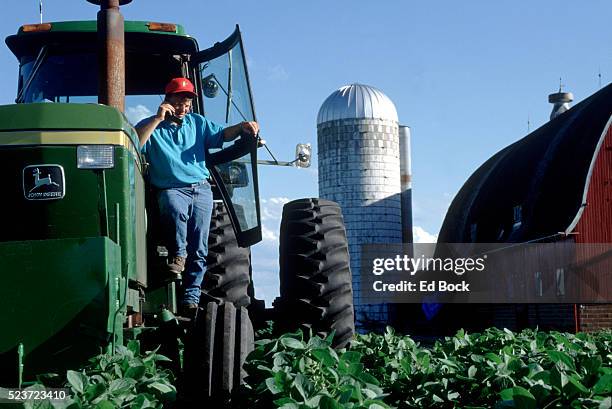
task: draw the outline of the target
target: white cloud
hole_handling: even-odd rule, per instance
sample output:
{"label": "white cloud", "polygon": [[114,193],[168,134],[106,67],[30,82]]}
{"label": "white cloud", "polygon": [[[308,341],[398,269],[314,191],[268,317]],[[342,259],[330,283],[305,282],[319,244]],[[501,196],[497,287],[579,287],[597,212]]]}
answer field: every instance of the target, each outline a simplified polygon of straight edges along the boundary
{"label": "white cloud", "polygon": [[289,202],[290,200],[289,198],[283,197],[275,197],[269,199],[270,203],[277,205],[283,205]]}
{"label": "white cloud", "polygon": [[129,121],[134,125],[153,114],[146,106],[140,104],[133,107],[127,107],[125,113]]}
{"label": "white cloud", "polygon": [[437,235],[430,234],[421,227],[419,226],[414,226],[413,229],[413,233],[414,243],[436,243],[437,241]]}
{"label": "white cloud", "polygon": [[273,228],[277,225],[280,226],[280,220],[282,216],[282,208],[284,204],[290,201],[290,199],[283,197],[275,197],[267,199],[261,199],[261,212],[262,222],[269,222],[267,223],[263,223],[265,227]]}
{"label": "white cloud", "polygon": [[286,81],[289,77],[289,75],[283,66],[279,64],[275,65],[275,66],[268,68],[268,80],[277,81]]}
{"label": "white cloud", "polygon": [[262,240],[265,241],[274,241],[278,242],[279,238],[279,237],[274,231],[270,230],[267,226],[263,225],[262,226]]}

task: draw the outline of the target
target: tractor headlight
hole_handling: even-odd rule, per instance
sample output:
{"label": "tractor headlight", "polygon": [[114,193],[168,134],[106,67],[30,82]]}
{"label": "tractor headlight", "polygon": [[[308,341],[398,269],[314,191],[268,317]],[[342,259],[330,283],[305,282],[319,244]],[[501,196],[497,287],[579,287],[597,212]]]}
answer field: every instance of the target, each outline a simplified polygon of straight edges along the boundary
{"label": "tractor headlight", "polygon": [[114,168],[114,150],[112,145],[81,145],[77,147],[77,167],[80,169],[99,169]]}

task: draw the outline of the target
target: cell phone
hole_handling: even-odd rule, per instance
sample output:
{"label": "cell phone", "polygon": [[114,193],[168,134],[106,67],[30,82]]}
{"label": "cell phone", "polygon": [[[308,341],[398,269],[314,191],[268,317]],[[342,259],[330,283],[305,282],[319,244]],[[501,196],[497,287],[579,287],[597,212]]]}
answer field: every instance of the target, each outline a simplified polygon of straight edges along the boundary
{"label": "cell phone", "polygon": [[164,119],[175,123],[178,125],[182,125],[183,121],[182,119],[167,112]]}

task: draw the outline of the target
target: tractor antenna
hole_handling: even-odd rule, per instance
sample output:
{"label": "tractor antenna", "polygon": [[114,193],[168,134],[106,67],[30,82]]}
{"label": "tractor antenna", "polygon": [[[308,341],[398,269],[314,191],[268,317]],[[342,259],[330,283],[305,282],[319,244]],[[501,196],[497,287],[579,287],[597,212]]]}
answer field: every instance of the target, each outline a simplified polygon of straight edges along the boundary
{"label": "tractor antenna", "polygon": [[559,93],[563,92],[562,91],[563,84],[562,83],[562,79],[560,76],[559,83]]}
{"label": "tractor antenna", "polygon": [[42,25],[43,19],[43,0],[39,0],[39,8],[40,22]]}

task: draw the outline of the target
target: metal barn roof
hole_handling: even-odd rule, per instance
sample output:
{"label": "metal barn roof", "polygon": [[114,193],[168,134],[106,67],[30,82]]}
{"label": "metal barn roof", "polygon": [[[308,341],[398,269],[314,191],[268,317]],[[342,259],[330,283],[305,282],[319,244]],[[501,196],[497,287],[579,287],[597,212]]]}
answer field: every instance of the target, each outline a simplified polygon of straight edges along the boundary
{"label": "metal barn roof", "polygon": [[454,243],[471,242],[521,242],[544,239],[562,232],[569,232],[579,219],[592,169],[612,114],[612,88],[611,84],[528,135],[494,155],[472,174],[451,203],[440,232],[438,242]]}

